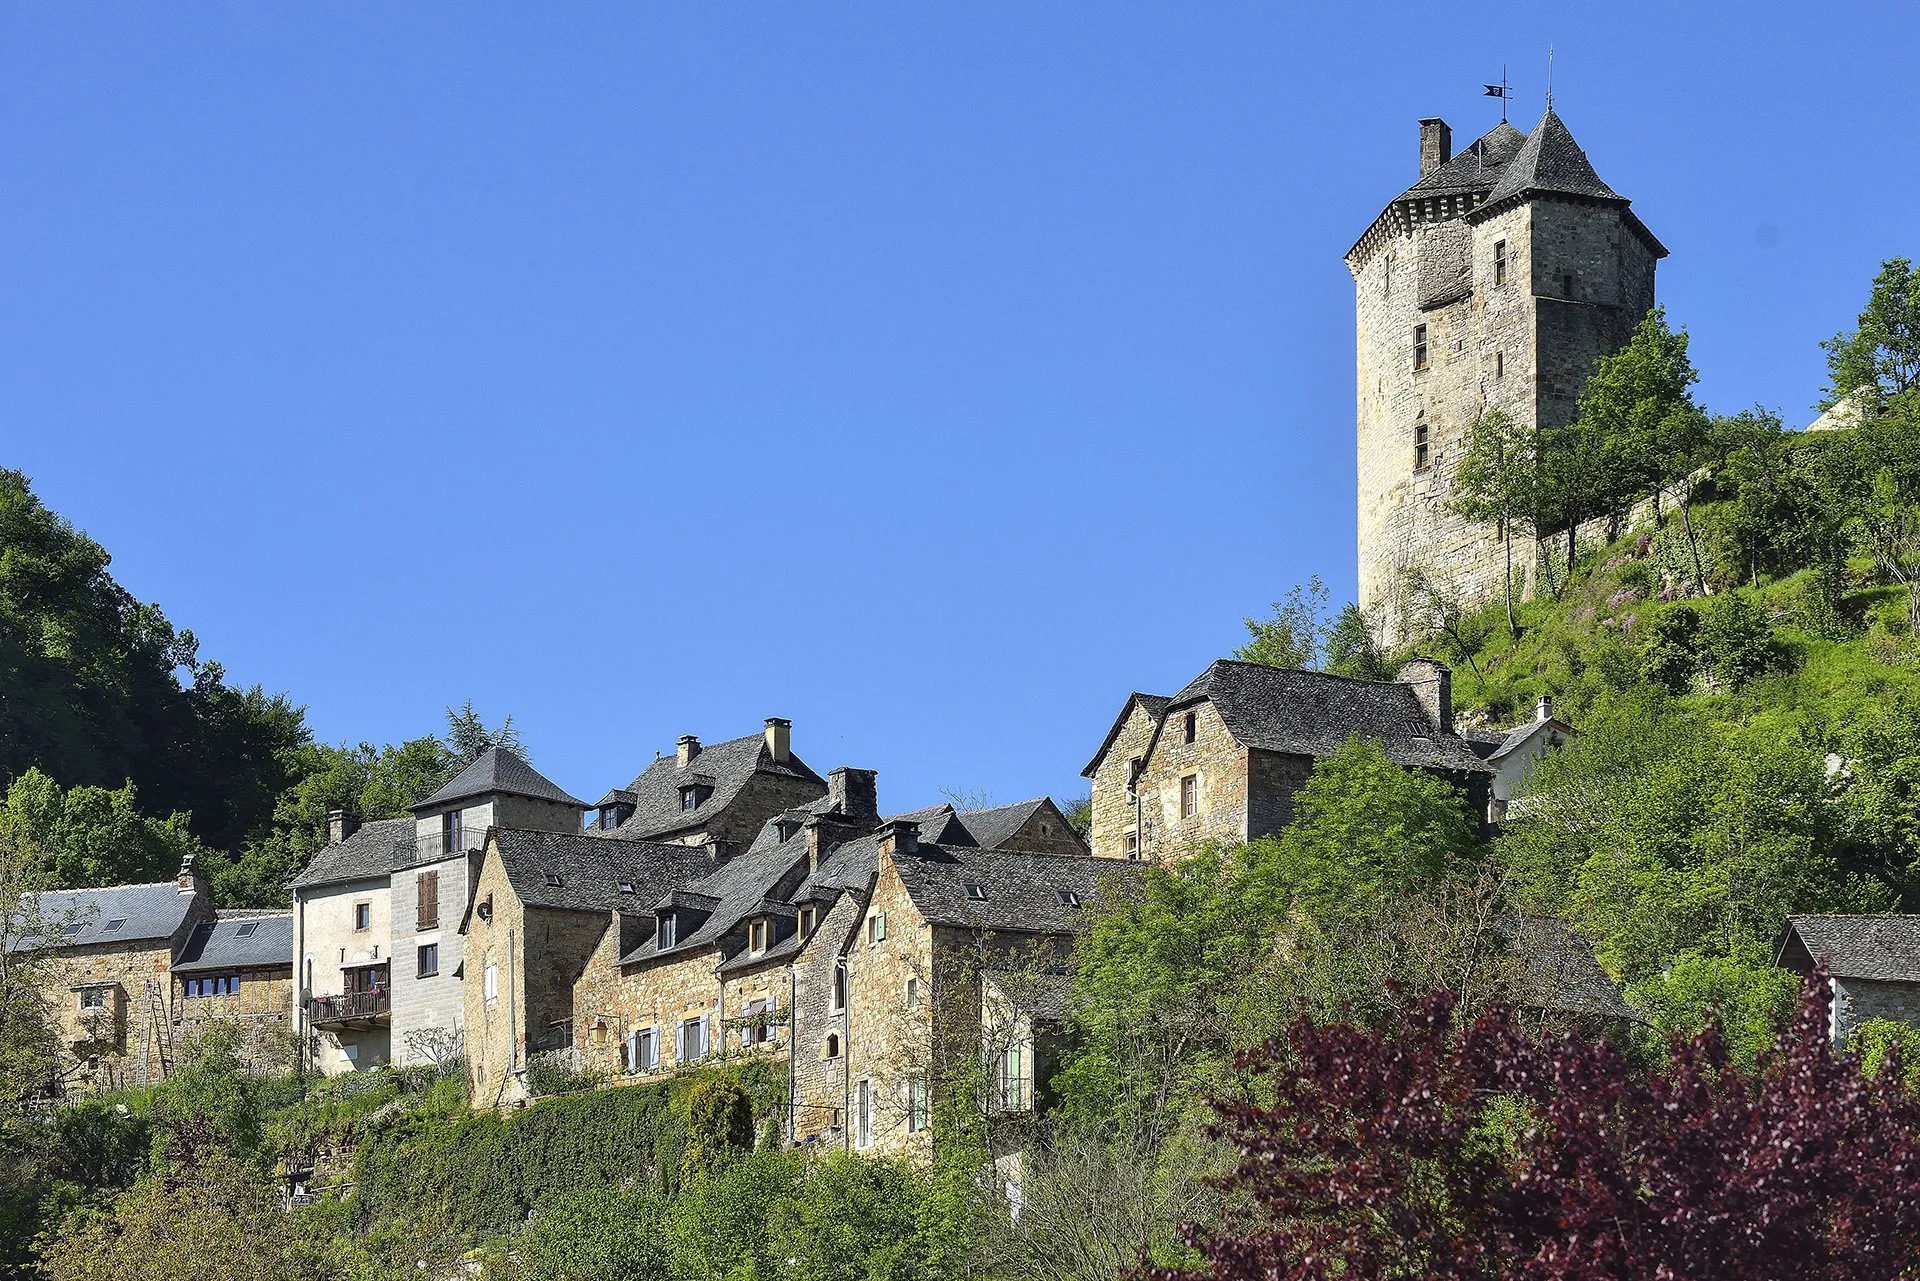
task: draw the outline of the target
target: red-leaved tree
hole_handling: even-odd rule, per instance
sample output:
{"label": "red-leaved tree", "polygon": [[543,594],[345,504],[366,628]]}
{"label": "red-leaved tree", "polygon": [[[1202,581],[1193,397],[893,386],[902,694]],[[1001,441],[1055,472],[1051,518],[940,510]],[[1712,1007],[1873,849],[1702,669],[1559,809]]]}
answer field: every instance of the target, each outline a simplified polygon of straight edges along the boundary
{"label": "red-leaved tree", "polygon": [[1702,1281],[1892,1281],[1920,1270],[1920,1104],[1888,1074],[1869,1079],[1853,1057],[1833,1055],[1826,1040],[1827,987],[1823,973],[1811,979],[1795,1020],[1769,1060],[1751,1076],[1733,1067],[1713,1031],[1676,1045],[1661,1066],[1638,1066],[1600,1038],[1575,1034],[1535,1035],[1503,1011],[1460,1027],[1449,995],[1435,994],[1377,1029],[1300,1023],[1241,1062],[1271,1085],[1270,1102],[1216,1102],[1215,1134],[1238,1146],[1242,1162],[1222,1182],[1237,1210],[1211,1230],[1189,1226],[1186,1239],[1209,1261],[1201,1270],[1143,1272],[1161,1281],[1380,1281],[1385,1278]]}

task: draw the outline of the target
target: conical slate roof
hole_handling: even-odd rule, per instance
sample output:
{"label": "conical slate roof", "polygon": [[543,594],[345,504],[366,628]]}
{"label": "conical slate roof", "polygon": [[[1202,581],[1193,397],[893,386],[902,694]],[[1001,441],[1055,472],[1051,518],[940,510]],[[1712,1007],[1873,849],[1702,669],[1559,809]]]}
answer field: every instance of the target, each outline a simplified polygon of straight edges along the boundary
{"label": "conical slate roof", "polygon": [[1611,201],[1624,199],[1601,180],[1585,154],[1556,113],[1550,108],[1510,161],[1486,200],[1488,207],[1529,192],[1557,193]]}
{"label": "conical slate roof", "polygon": [[572,797],[531,767],[527,762],[509,750],[493,747],[483,753],[438,791],[424,801],[408,808],[416,812],[460,800],[491,794],[505,794],[549,801],[582,809],[588,808],[584,803]]}

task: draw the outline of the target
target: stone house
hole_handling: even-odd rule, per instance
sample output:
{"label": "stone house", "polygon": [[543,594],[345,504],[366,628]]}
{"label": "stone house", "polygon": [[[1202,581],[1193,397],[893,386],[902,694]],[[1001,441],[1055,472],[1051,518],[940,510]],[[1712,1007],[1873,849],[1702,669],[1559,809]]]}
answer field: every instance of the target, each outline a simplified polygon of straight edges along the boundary
{"label": "stone house", "polygon": [[[1407,570],[1422,570],[1468,601],[1499,595],[1505,562],[1496,530],[1451,514],[1446,507],[1469,429],[1485,413],[1498,409],[1524,427],[1555,428],[1572,421],[1579,395],[1599,359],[1623,347],[1654,302],[1655,267],[1667,252],[1619,194],[1604,182],[1551,107],[1529,135],[1504,122],[1455,155],[1444,120],[1419,122],[1419,179],[1382,209],[1346,255],[1356,297],[1357,480],[1359,604],[1389,644],[1398,644],[1410,631],[1402,587]],[[1515,565],[1523,574],[1534,568],[1536,547],[1515,546]]]}
{"label": "stone house", "polygon": [[1778,948],[1776,965],[1806,976],[1823,962],[1827,968],[1831,990],[1830,1033],[1835,1044],[1842,1047],[1863,1022],[1882,1017],[1920,1026],[1920,915],[1807,915],[1790,917]]}
{"label": "stone house", "polygon": [[472,1098],[490,1107],[525,1099],[525,1072],[530,1056],[568,1048],[573,1041],[575,985],[610,933],[617,938],[642,905],[652,905],[673,888],[711,871],[718,847],[493,828],[477,860],[473,896],[458,926],[464,943],[463,984],[465,1042]]}
{"label": "stone house", "polygon": [[1093,780],[1093,854],[1105,858],[1163,860],[1206,840],[1243,841],[1278,834],[1293,818],[1293,799],[1317,759],[1333,753],[1355,736],[1377,741],[1395,763],[1435,774],[1460,788],[1469,814],[1483,821],[1488,811],[1492,766],[1480,758],[1453,725],[1449,670],[1434,659],[1410,661],[1394,681],[1382,682],[1219,659],[1172,698],[1132,694],[1084,775]]}
{"label": "stone house", "polygon": [[174,882],[46,892],[38,896],[35,910],[55,954],[45,997],[55,1016],[62,1049],[58,1086],[64,1094],[158,1082],[168,1075],[187,1041],[213,1022],[230,1022],[240,1027],[242,1060],[257,1071],[278,1071],[287,1065],[292,1002],[291,921],[286,913],[215,913],[206,877],[189,856]]}
{"label": "stone house", "polygon": [[1551,698],[1544,696],[1538,701],[1534,719],[1505,732],[1473,729],[1463,730],[1468,746],[1495,770],[1490,779],[1488,820],[1497,823],[1506,819],[1533,765],[1544,756],[1565,746],[1578,736],[1578,730],[1554,715]]}
{"label": "stone house", "polygon": [[459,1051],[466,1009],[461,973],[462,939],[456,927],[468,907],[473,857],[494,828],[577,834],[587,809],[509,750],[490,748],[434,794],[411,809],[412,817],[364,823],[342,812],[330,815],[330,840],[291,884],[300,988],[294,1039],[306,1067],[329,1075],[384,1065],[421,1062]]}
{"label": "stone house", "polygon": [[812,804],[825,795],[828,784],[791,751],[791,721],[768,717],[762,733],[705,747],[695,735],[680,737],[675,756],[658,758],[625,788],[611,791],[599,803],[595,830],[621,839],[699,844],[717,841],[743,848],[756,838],[771,814]]}

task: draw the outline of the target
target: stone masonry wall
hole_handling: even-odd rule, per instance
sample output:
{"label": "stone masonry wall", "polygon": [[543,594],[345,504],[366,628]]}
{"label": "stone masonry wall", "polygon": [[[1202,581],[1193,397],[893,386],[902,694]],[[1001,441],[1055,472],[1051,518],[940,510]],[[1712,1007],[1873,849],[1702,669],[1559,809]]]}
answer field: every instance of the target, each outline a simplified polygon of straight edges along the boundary
{"label": "stone masonry wall", "polygon": [[1143,754],[1154,727],[1154,719],[1138,704],[1134,703],[1121,730],[1100,760],[1092,778],[1092,803],[1089,839],[1094,857],[1121,859],[1127,858],[1126,837],[1134,828],[1135,806],[1128,789],[1130,762]]}
{"label": "stone masonry wall", "polygon": [[793,990],[790,1027],[792,1087],[792,1113],[789,1140],[797,1144],[819,1141],[838,1145],[846,1141],[848,1013],[832,1004],[833,975],[865,915],[864,901],[853,894],[841,894],[825,912],[810,938],[794,958],[791,967]]}
{"label": "stone masonry wall", "polygon": [[[575,984],[575,1005],[580,1014],[575,1028],[575,1044],[595,1062],[611,1070],[620,1067],[623,1041],[632,1030],[653,1028],[659,1038],[659,1071],[670,1072],[684,1065],[678,1060],[679,1028],[684,1021],[707,1020],[709,1054],[718,1051],[723,1019],[721,983],[715,972],[722,959],[717,949],[706,946],[670,959],[623,967],[618,965],[609,930]],[[596,1038],[596,1027],[605,1026],[605,1034]]]}
{"label": "stone masonry wall", "polygon": [[[1399,586],[1406,567],[1420,566],[1447,589],[1468,599],[1487,599],[1499,593],[1505,561],[1497,532],[1445,511],[1469,427],[1485,412],[1499,408],[1523,425],[1556,427],[1570,420],[1577,397],[1598,359],[1622,346],[1653,301],[1653,256],[1616,208],[1539,198],[1472,224],[1469,296],[1426,311],[1417,305],[1423,259],[1458,254],[1458,228],[1447,222],[1418,224],[1352,263],[1356,292],[1359,601],[1390,643],[1405,638],[1408,622]],[[1531,543],[1515,540],[1515,570],[1532,577],[1535,556]],[[1427,367],[1414,369],[1414,330],[1427,326]],[[1507,267],[1505,282],[1496,284],[1495,245],[1504,242]],[[1419,427],[1427,428],[1428,466],[1415,466]]]}
{"label": "stone masonry wall", "polygon": [[[910,1129],[908,1084],[916,1079],[938,1088],[930,1078],[935,1068],[930,1042],[933,1008],[949,998],[933,979],[933,931],[911,900],[891,858],[882,851],[870,904],[857,924],[848,956],[849,1025],[846,1046],[849,1098],[856,1098],[863,1080],[872,1090],[872,1143],[863,1150],[887,1156],[930,1151],[930,1132]],[[872,940],[867,922],[884,916],[886,937]],[[848,1140],[858,1149],[855,1118],[848,1114]]]}
{"label": "stone masonry wall", "polygon": [[211,1025],[228,1023],[239,1031],[241,1061],[252,1071],[276,1075],[292,1067],[294,983],[289,969],[277,968],[239,971],[239,992],[228,996],[184,996],[184,980],[175,979],[174,1030],[176,1044],[182,1044]]}
{"label": "stone masonry wall", "polygon": [[1833,988],[1832,1028],[1836,1045],[1844,1046],[1861,1024],[1875,1018],[1888,1018],[1920,1027],[1920,984],[1836,978],[1831,980]]}
{"label": "stone masonry wall", "polygon": [[1249,792],[1248,838],[1278,835],[1294,818],[1294,796],[1305,783],[1314,763],[1313,758],[1254,749],[1247,753],[1252,782]]}
{"label": "stone masonry wall", "polygon": [[[170,1058],[178,1043],[173,1041],[171,965],[174,945],[168,940],[139,940],[127,945],[96,946],[63,950],[48,968],[45,994],[58,1015],[63,1071],[79,1065],[69,1084],[85,1089],[112,1089],[161,1079],[163,1058]],[[105,1005],[98,1009],[82,1009],[81,990],[105,986]],[[161,1014],[157,1022],[152,1014],[148,983],[157,993]]]}
{"label": "stone masonry wall", "polygon": [[[523,906],[501,867],[497,854],[489,849],[474,887],[474,909],[467,918],[463,977],[465,1042],[469,1066],[469,1093],[476,1106],[492,1106],[518,1097],[513,1072],[524,1065],[526,1015],[522,982],[525,966],[521,946],[525,927]],[[485,975],[494,966],[498,988],[492,1001],[485,996]],[[491,919],[481,916],[484,904]]]}
{"label": "stone masonry wall", "polygon": [[[1143,856],[1161,861],[1205,840],[1237,841],[1246,839],[1249,810],[1247,753],[1234,739],[1210,702],[1189,708],[1195,715],[1195,742],[1184,742],[1184,710],[1169,711],[1164,730],[1154,742],[1139,783],[1141,815],[1146,828],[1142,839]],[[1193,817],[1181,817],[1181,782],[1190,775],[1197,779],[1197,808]]]}
{"label": "stone masonry wall", "polygon": [[1072,829],[1053,805],[1045,804],[1036,809],[1014,834],[1001,843],[1001,849],[1052,854],[1068,857],[1085,857],[1089,852],[1087,846]]}

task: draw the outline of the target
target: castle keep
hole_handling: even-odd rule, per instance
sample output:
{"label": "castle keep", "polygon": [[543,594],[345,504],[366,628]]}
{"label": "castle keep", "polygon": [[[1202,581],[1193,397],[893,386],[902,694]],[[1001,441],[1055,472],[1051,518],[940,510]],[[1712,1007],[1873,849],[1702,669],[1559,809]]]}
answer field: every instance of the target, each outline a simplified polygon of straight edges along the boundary
{"label": "castle keep", "polygon": [[[1445,120],[1420,121],[1419,180],[1388,204],[1345,257],[1356,288],[1359,603],[1385,638],[1396,642],[1407,633],[1401,590],[1408,569],[1418,568],[1461,598],[1484,599],[1500,593],[1504,561],[1497,530],[1448,514],[1446,506],[1470,426],[1491,409],[1538,429],[1569,423],[1583,385],[1599,359],[1623,347],[1654,301],[1655,265],[1668,251],[1601,178],[1551,107],[1529,136],[1503,122],[1456,155]],[[1536,548],[1515,547],[1516,573],[1534,568]]]}

